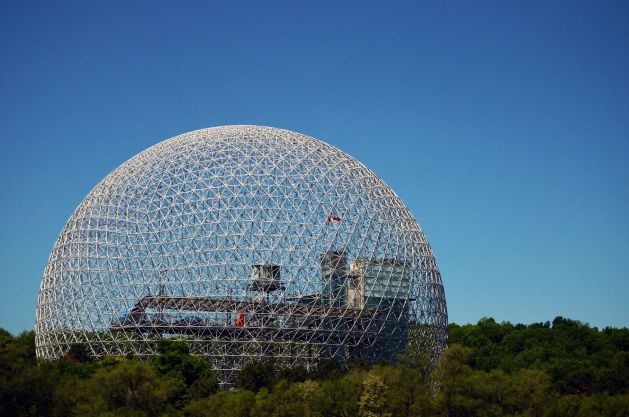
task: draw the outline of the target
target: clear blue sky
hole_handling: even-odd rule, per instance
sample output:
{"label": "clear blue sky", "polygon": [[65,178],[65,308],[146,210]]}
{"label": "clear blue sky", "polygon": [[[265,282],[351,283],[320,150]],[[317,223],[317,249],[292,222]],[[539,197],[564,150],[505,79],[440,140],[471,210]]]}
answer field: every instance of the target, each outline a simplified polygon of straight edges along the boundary
{"label": "clear blue sky", "polygon": [[442,270],[451,322],[474,322],[485,315],[514,322],[546,321],[560,314],[599,326],[629,326],[629,2],[531,2],[298,2],[236,1],[214,2],[7,2],[0,3],[0,178],[3,188],[0,207],[0,326],[13,332],[33,328],[38,286],[53,242],[73,210],[94,185],[120,163],[157,142],[183,132],[224,124],[259,124],[291,129],[327,141],[362,161],[392,186],[415,214],[432,245]]}

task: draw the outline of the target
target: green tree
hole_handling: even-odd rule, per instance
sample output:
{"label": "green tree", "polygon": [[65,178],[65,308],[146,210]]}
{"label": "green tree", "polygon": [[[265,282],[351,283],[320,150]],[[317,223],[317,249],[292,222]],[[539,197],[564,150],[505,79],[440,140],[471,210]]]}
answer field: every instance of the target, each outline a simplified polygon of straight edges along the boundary
{"label": "green tree", "polygon": [[277,381],[277,367],[272,361],[260,360],[252,360],[245,365],[242,369],[237,372],[234,383],[235,387],[254,392],[258,391],[264,387],[270,387]]}
{"label": "green tree", "polygon": [[326,416],[341,417],[352,417],[358,415],[358,404],[362,390],[362,384],[363,372],[353,371],[340,378],[325,380],[321,383],[322,398],[318,408],[321,413]]}
{"label": "green tree", "polygon": [[184,408],[184,414],[188,417],[249,417],[255,404],[256,398],[255,393],[247,390],[236,390],[234,391],[220,391],[212,395],[207,398],[194,400]]}
{"label": "green tree", "polygon": [[537,370],[521,369],[510,377],[507,384],[504,400],[505,407],[509,412],[514,414],[521,413],[534,417],[540,417],[546,414],[547,411],[554,400],[551,391],[551,384],[550,379],[547,374]]}
{"label": "green tree", "polygon": [[450,346],[447,351],[443,354],[438,364],[433,377],[436,384],[440,387],[438,399],[439,408],[444,415],[453,417],[474,415],[476,409],[479,401],[469,397],[470,377],[472,373],[472,369],[468,363],[473,350],[463,346],[455,344]]}
{"label": "green tree", "polygon": [[175,399],[179,398],[185,389],[185,382],[175,375],[160,376],[151,365],[133,360],[121,360],[114,365],[100,368],[86,381],[78,385],[79,390],[77,403],[74,409],[74,415],[79,416],[120,415],[127,415],[152,417],[161,415]]}
{"label": "green tree", "polygon": [[381,377],[386,387],[386,402],[385,411],[394,416],[431,416],[434,414],[433,395],[433,388],[422,376],[419,369],[401,365],[377,365],[372,368],[370,372]]}
{"label": "green tree", "polygon": [[365,377],[363,381],[363,391],[360,398],[359,405],[359,415],[362,417],[379,417],[387,415],[387,416],[391,414],[383,412],[386,404],[386,387],[383,378],[380,376],[370,372]]}
{"label": "green tree", "polygon": [[217,391],[218,387],[218,378],[211,368],[211,364],[207,359],[197,356],[191,355],[188,344],[183,341],[164,340],[158,341],[158,354],[151,359],[151,363],[157,372],[163,376],[169,375],[183,380],[187,388],[186,395],[186,399],[197,398],[203,398]]}

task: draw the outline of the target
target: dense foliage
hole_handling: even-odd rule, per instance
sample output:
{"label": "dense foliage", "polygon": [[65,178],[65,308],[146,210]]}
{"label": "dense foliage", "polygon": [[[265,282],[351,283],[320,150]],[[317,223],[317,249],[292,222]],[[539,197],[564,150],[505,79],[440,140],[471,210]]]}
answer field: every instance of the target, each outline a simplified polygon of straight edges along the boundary
{"label": "dense foliage", "polygon": [[0,416],[213,416],[487,416],[629,416],[629,329],[606,328],[601,331],[578,322],[558,317],[552,322],[527,325],[500,324],[491,319],[483,319],[475,325],[450,325],[450,347],[434,370],[427,372],[425,359],[412,353],[395,364],[351,364],[341,369],[333,362],[324,362],[313,368],[283,369],[267,362],[253,362],[243,369],[235,380],[235,390],[219,390],[216,377],[204,359],[192,356],[183,342],[165,341],[159,343],[160,355],[144,363],[131,358],[109,357],[93,362],[80,346],[74,346],[63,360],[36,364],[33,331],[14,336],[0,329]]}
{"label": "dense foliage", "polygon": [[492,319],[482,319],[475,325],[456,326],[450,324],[449,333],[450,343],[463,345],[472,349],[469,358],[469,364],[474,370],[490,371],[496,369],[511,373],[524,369],[532,369],[542,371],[550,378],[553,390],[562,394],[626,393],[629,382],[629,332],[627,328],[620,329],[606,328],[601,331],[573,320],[557,317],[551,322],[528,325],[504,323],[498,324]]}

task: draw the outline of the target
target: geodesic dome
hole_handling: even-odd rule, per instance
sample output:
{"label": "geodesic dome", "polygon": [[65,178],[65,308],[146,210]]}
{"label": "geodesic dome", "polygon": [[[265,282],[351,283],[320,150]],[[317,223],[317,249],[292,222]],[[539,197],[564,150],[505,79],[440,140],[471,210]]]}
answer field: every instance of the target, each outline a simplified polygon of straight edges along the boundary
{"label": "geodesic dome", "polygon": [[447,313],[440,275],[429,245],[413,216],[392,190],[360,162],[324,142],[294,132],[259,126],[225,126],[191,132],[166,140],[138,154],[113,171],[88,194],[67,222],[54,246],[44,273],[37,308],[36,341],[38,358],[52,359],[63,356],[74,343],[84,344],[93,356],[134,354],[144,359],[155,353],[157,339],[175,337],[187,340],[194,354],[209,356],[224,382],[250,358],[271,358],[285,365],[310,364],[323,358],[389,360],[413,341],[435,358],[446,345]]}

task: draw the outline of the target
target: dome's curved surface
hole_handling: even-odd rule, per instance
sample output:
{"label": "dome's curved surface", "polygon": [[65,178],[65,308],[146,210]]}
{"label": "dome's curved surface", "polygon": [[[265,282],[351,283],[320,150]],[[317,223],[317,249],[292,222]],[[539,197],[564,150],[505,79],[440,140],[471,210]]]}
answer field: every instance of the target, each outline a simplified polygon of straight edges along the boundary
{"label": "dome's curved surface", "polygon": [[66,224],[54,246],[43,277],[37,309],[37,357],[46,358],[62,357],[73,343],[84,343],[93,355],[122,354],[151,355],[158,338],[178,336],[187,339],[195,353],[210,356],[225,381],[249,356],[272,357],[289,365],[326,357],[389,358],[406,347],[410,332],[419,331],[430,353],[438,354],[445,345],[447,318],[445,299],[440,275],[430,248],[414,217],[391,189],[360,162],[322,141],[286,130],[253,126],[225,126],[191,132],[166,140],[138,154],[113,171],[87,195]]}

